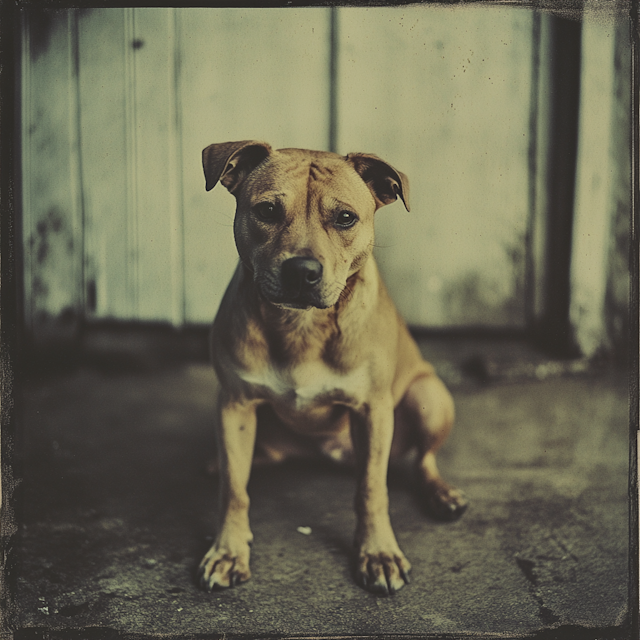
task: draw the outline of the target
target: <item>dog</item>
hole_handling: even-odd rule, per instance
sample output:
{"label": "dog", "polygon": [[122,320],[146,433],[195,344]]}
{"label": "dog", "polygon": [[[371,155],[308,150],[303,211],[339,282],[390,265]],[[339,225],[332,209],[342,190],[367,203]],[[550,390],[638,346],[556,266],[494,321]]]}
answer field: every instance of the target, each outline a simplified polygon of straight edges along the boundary
{"label": "dog", "polygon": [[207,192],[220,182],[236,199],[234,234],[240,260],[214,320],[211,337],[212,361],[220,384],[216,429],[219,461],[221,525],[216,539],[199,566],[199,582],[206,590],[231,587],[250,579],[249,557],[253,536],[249,525],[247,485],[253,462],[278,461],[294,455],[320,455],[355,464],[357,478],[355,548],[357,552],[355,578],[362,587],[377,594],[393,594],[409,582],[410,564],[398,546],[388,515],[387,473],[389,461],[417,448],[416,487],[427,509],[440,519],[453,520],[467,508],[465,494],[441,480],[434,455],[449,434],[455,414],[452,397],[429,363],[425,361],[390,298],[372,256],[375,210],[400,198],[409,211],[409,184],[406,176],[375,155],[362,153],[339,154],[290,148],[276,150],[261,141],[240,141],[209,145],[202,153]]}

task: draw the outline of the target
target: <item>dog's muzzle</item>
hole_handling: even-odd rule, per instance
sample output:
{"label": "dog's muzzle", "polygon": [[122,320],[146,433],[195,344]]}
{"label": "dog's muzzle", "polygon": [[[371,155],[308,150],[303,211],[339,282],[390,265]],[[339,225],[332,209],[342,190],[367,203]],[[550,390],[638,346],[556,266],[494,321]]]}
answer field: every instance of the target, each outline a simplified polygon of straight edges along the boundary
{"label": "dog's muzzle", "polygon": [[292,308],[323,307],[320,291],[323,275],[323,266],[317,259],[306,257],[293,257],[284,261],[280,267],[280,290],[272,301]]}
{"label": "dog's muzzle", "polygon": [[334,304],[335,300],[329,301],[325,299],[326,292],[323,285],[323,264],[314,258],[298,256],[286,259],[279,267],[271,269],[260,269],[254,272],[254,279],[263,297],[271,303],[285,308],[300,309],[306,309],[313,307],[324,309]]}

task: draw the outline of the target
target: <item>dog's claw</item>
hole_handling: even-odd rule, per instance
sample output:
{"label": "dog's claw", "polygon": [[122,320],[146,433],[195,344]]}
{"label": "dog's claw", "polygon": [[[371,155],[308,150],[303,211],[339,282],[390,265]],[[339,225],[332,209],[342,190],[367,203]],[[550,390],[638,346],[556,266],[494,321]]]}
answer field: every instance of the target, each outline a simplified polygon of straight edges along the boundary
{"label": "dog's claw", "polygon": [[379,553],[381,554],[366,554],[361,556],[356,574],[356,580],[360,586],[373,593],[382,596],[393,595],[405,585],[410,583],[408,574],[410,566],[404,555]]}
{"label": "dog's claw", "polygon": [[198,570],[199,585],[206,591],[210,591],[236,587],[250,578],[248,545],[246,554],[231,552],[214,545],[205,556]]}

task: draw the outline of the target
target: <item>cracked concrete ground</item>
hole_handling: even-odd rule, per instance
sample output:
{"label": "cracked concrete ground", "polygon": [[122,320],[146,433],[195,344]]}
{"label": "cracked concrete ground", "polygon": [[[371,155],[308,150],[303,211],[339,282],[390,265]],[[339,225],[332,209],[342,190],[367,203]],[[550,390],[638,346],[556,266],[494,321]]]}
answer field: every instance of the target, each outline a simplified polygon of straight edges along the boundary
{"label": "cracked concrete ground", "polygon": [[393,469],[389,477],[391,516],[399,543],[413,565],[411,584],[392,597],[378,597],[362,590],[353,582],[351,560],[354,480],[350,471],[324,464],[294,463],[254,470],[250,484],[253,535],[252,580],[233,590],[205,593],[195,585],[195,569],[215,530],[216,480],[205,472],[215,450],[211,425],[214,379],[207,364],[186,363],[119,371],[92,364],[29,382],[24,389],[20,533],[15,542],[14,638],[96,638],[316,637],[321,636],[515,637],[630,638],[629,553],[628,479],[629,440],[628,378],[618,371],[562,375],[563,366],[532,365],[542,379],[528,377],[518,345],[478,347],[485,382],[474,382],[463,372],[476,345],[423,344],[450,383],[457,403],[457,425],[439,457],[443,476],[466,491],[472,505],[458,523],[438,523],[425,516],[408,487],[406,469]]}

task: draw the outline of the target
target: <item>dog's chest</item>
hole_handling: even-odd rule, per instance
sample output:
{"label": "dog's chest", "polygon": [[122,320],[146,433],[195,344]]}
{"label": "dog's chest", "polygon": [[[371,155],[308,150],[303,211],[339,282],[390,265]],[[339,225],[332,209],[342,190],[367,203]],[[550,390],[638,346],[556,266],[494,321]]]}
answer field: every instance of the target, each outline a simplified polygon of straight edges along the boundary
{"label": "dog's chest", "polygon": [[242,380],[281,403],[288,405],[292,409],[299,411],[318,406],[339,403],[354,406],[362,404],[366,399],[370,384],[367,367],[363,365],[346,373],[336,372],[320,361],[301,364],[292,368],[277,368],[272,365],[259,372],[238,372]]}

